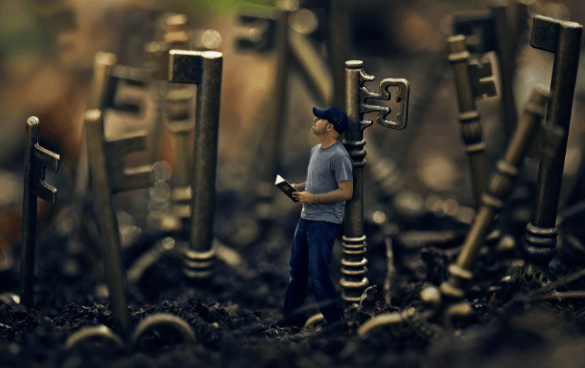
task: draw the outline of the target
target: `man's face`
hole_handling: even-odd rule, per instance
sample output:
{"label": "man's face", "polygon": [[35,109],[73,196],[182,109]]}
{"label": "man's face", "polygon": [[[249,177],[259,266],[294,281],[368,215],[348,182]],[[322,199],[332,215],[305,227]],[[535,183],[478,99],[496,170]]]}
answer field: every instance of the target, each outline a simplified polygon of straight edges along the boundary
{"label": "man's face", "polygon": [[316,135],[321,135],[325,133],[328,125],[330,124],[327,120],[318,118],[319,117],[314,117],[313,127],[312,128],[312,132]]}

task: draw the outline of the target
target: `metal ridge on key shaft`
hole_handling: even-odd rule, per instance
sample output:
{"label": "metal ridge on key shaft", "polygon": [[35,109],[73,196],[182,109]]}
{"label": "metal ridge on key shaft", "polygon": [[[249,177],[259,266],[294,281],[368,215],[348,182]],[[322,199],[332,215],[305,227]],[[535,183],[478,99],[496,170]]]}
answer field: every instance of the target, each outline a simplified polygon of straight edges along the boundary
{"label": "metal ridge on key shaft", "polygon": [[487,184],[487,167],[485,155],[485,145],[482,141],[482,130],[479,113],[476,108],[475,100],[485,95],[490,96],[496,96],[494,80],[492,76],[490,59],[484,59],[481,64],[468,62],[470,55],[465,45],[466,36],[459,35],[448,38],[449,52],[449,60],[453,67],[455,74],[459,113],[458,118],[461,125],[461,134],[469,160],[476,203],[479,208],[481,197],[486,190]]}

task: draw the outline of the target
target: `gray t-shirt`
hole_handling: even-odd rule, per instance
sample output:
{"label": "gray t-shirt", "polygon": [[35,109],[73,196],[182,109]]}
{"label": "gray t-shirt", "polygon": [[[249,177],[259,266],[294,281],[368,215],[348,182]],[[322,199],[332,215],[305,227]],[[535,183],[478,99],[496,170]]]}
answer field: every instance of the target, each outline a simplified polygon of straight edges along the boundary
{"label": "gray t-shirt", "polygon": [[[305,191],[312,194],[323,194],[338,189],[338,183],[345,181],[349,181],[353,182],[353,162],[349,154],[341,142],[337,142],[324,150],[320,144],[312,148],[310,155],[310,160]],[[318,203],[304,204],[301,217],[308,220],[325,221],[341,224],[343,220],[345,201],[334,203]]]}

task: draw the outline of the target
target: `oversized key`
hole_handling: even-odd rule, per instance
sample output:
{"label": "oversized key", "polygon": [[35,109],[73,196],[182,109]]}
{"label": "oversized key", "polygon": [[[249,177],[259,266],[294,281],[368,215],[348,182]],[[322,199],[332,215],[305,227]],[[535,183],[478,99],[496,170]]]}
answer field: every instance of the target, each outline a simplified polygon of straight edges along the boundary
{"label": "oversized key", "polygon": [[274,191],[273,183],[281,156],[283,134],[287,124],[287,94],[291,64],[291,52],[288,37],[290,16],[298,7],[298,2],[291,0],[278,1],[278,7],[261,15],[245,14],[238,17],[241,23],[251,26],[249,35],[238,39],[237,44],[239,49],[249,49],[259,52],[274,52],[276,60],[273,82],[274,89],[268,98],[270,103],[266,105],[267,111],[261,113],[265,119],[264,124],[265,128],[262,141],[256,156],[262,158],[258,176],[260,181],[257,185],[258,203],[255,210],[257,216],[260,220],[262,226],[267,226],[272,218],[271,207]]}
{"label": "oversized key", "polygon": [[333,75],[333,80],[334,98],[333,105],[343,110],[345,99],[345,90],[346,86],[345,79],[344,61],[350,58],[351,52],[351,43],[347,40],[351,40],[350,30],[349,11],[350,5],[348,0],[333,0],[330,4],[330,21],[329,25],[330,29],[329,35],[330,39],[330,44],[329,48],[333,65],[332,69]]}
{"label": "oversized key", "polygon": [[[346,108],[349,121],[349,128],[346,132],[343,142],[353,161],[353,198],[346,202],[345,217],[345,233],[342,237],[343,241],[342,278],[340,283],[344,290],[341,298],[349,302],[358,302],[369,281],[366,275],[366,237],[363,230],[363,194],[364,180],[363,169],[366,163],[363,134],[364,129],[372,125],[372,121],[363,119],[364,114],[370,112],[379,112],[375,120],[379,124],[390,129],[404,129],[407,124],[409,95],[410,91],[409,82],[405,79],[385,79],[381,81],[380,92],[373,92],[363,85],[367,81],[373,81],[374,77],[366,74],[363,70],[363,61],[346,61],[346,68]],[[398,91],[395,95],[393,100],[401,105],[396,115],[396,120],[389,120],[385,118],[392,112],[389,107],[368,104],[368,99],[391,100],[392,96],[388,90],[391,87],[398,87]]]}
{"label": "oversized key", "polygon": [[33,307],[33,294],[35,259],[35,244],[37,209],[37,196],[52,205],[56,204],[57,189],[45,183],[45,168],[57,173],[59,166],[60,156],[44,148],[39,145],[39,119],[33,116],[27,119],[26,129],[23,206],[22,218],[23,222],[22,238],[21,275],[20,281],[21,301],[28,309]]}
{"label": "oversized key", "polygon": [[[94,73],[88,103],[88,109],[99,109],[103,112],[110,108],[120,112],[136,114],[140,111],[140,105],[133,101],[129,101],[122,103],[117,103],[115,99],[120,82],[125,81],[137,85],[145,85],[147,78],[147,70],[122,66],[117,64],[117,58],[115,54],[100,51],[96,54],[94,62]],[[78,201],[85,196],[89,180],[88,176],[87,149],[87,144],[85,141],[82,145],[77,170],[77,176],[75,186],[75,195]]]}
{"label": "oversized key", "polygon": [[[334,106],[343,110],[345,106],[345,61],[349,58],[350,48],[348,24],[348,13],[347,0],[338,0],[331,2],[329,14],[329,19],[324,25],[320,23],[316,14],[307,9],[302,8],[293,13],[289,22],[288,40],[290,47],[291,56],[308,85],[311,92],[315,92],[316,97],[319,102],[328,106]],[[326,33],[330,42],[326,42],[331,56],[328,61],[318,46],[311,38],[323,39]],[[322,32],[327,24],[329,28],[329,33]]]}
{"label": "oversized key", "polygon": [[[488,170],[485,155],[485,145],[482,141],[482,130],[479,113],[476,109],[475,100],[484,96],[495,96],[496,92],[491,63],[488,57],[478,60],[469,60],[470,56],[465,43],[466,37],[462,35],[457,35],[448,38],[449,53],[449,60],[455,72],[459,113],[458,118],[461,125],[461,134],[469,160],[472,177],[472,183],[475,197],[476,209],[480,206],[481,197],[486,191]],[[501,240],[501,233],[500,229],[494,229],[486,239],[486,244],[493,245]]]}
{"label": "oversized key", "polygon": [[[447,281],[442,284],[440,288],[442,294],[452,299],[461,300],[464,295],[464,286],[473,276],[473,269],[477,260],[480,248],[491,226],[496,215],[503,209],[505,201],[513,188],[519,174],[523,158],[540,129],[545,129],[540,123],[544,114],[544,106],[547,100],[548,94],[542,91],[535,90],[525,108],[524,114],[510,143],[503,158],[497,162],[496,169],[489,179],[487,190],[482,196],[481,205],[464,242],[463,247],[456,261],[448,267],[449,276]],[[560,137],[564,135],[564,129],[553,130],[546,128],[554,135]]]}
{"label": "oversized key", "polygon": [[333,103],[335,96],[341,95],[345,89],[345,87],[335,91],[334,84],[334,78],[330,67],[326,61],[322,56],[319,49],[314,44],[307,35],[301,33],[293,29],[290,29],[288,38],[291,54],[300,71],[310,86],[309,90],[315,92],[316,99],[328,106]]}
{"label": "oversized key", "polygon": [[[187,17],[183,14],[165,13],[159,17],[157,26],[157,34],[156,41],[146,44],[144,48],[147,60],[148,67],[151,71],[150,77],[156,88],[156,95],[154,99],[155,107],[155,117],[149,140],[150,144],[150,153],[151,161],[154,162],[158,160],[164,123],[163,114],[163,110],[164,102],[167,97],[167,89],[177,89],[178,86],[168,86],[167,78],[168,72],[168,51],[171,49],[188,49],[189,39],[189,35],[187,29]],[[178,152],[177,157],[179,161],[184,159],[186,152]],[[185,139],[177,139],[177,146],[181,145]],[[179,168],[176,172],[181,173],[187,172],[183,169]],[[187,158],[188,163],[191,161]]]}
{"label": "oversized key", "polygon": [[169,82],[191,84],[197,84],[197,96],[195,116],[195,138],[191,182],[192,193],[191,206],[190,248],[185,255],[184,275],[189,279],[205,279],[211,277],[215,256],[211,247],[213,238],[212,230],[214,209],[219,115],[221,83],[223,58],[222,53],[211,51],[193,51],[171,50],[169,54]]}
{"label": "oversized key", "polygon": [[[175,216],[181,220],[181,232],[185,232],[189,228],[190,210],[189,204],[192,194],[190,183],[191,165],[192,156],[190,152],[190,141],[194,127],[189,109],[192,98],[191,90],[187,86],[180,84],[168,84],[165,107],[166,113],[166,128],[174,135],[176,148],[176,159],[177,165],[174,171],[174,185],[172,193],[173,212]],[[187,17],[182,14],[169,16],[166,20],[167,31],[164,36],[169,50],[189,50],[189,36],[187,30]],[[168,59],[167,61],[167,72],[168,70]]]}
{"label": "oversized key", "polygon": [[479,113],[476,108],[475,100],[485,95],[490,96],[496,96],[494,80],[491,69],[491,64],[488,58],[483,59],[480,63],[476,61],[469,62],[470,55],[466,48],[464,35],[448,37],[449,55],[449,60],[455,72],[459,113],[458,119],[461,124],[461,133],[470,164],[474,191],[477,206],[479,206],[480,200],[487,187],[487,167],[485,155],[485,145],[482,141],[482,132]]}
{"label": "oversized key", "polygon": [[101,233],[106,258],[105,263],[114,319],[120,333],[124,338],[128,338],[130,331],[130,316],[127,306],[125,271],[122,264],[120,254],[121,248],[117,221],[112,201],[112,194],[119,192],[153,186],[154,180],[152,167],[148,165],[132,168],[125,168],[124,156],[134,151],[146,149],[146,138],[144,133],[132,134],[113,139],[105,138],[102,112],[96,109],[86,111],[84,124],[86,133],[89,166],[91,175],[94,201]]}
{"label": "oversized key", "polygon": [[[541,16],[535,16],[533,24],[531,46],[535,48],[554,53],[554,63],[551,84],[551,100],[548,107],[546,117],[547,125],[560,127],[568,132],[571,118],[573,100],[576,82],[582,33],[583,29],[582,25],[572,22],[563,21]],[[547,273],[548,264],[554,255],[554,250],[558,233],[555,226],[568,136],[565,135],[558,149],[556,156],[551,160],[542,160],[539,169],[533,214],[531,222],[527,225],[523,248],[528,262],[527,267],[532,268],[535,274]]]}
{"label": "oversized key", "polygon": [[501,88],[500,92],[505,139],[506,144],[512,136],[518,118],[513,94],[514,60],[515,35],[512,31],[519,28],[514,24],[509,24],[508,15],[509,8],[508,1],[491,1],[489,12],[480,12],[459,14],[454,17],[454,23],[455,33],[479,38],[478,43],[469,47],[471,51],[477,53],[484,53],[495,50],[498,61]]}

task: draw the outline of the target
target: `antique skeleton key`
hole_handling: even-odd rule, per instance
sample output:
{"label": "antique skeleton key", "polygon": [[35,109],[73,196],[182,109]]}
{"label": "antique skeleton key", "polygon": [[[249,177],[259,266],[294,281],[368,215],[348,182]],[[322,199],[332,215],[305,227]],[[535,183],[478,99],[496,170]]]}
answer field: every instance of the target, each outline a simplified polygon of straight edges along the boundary
{"label": "antique skeleton key", "polygon": [[238,16],[238,22],[243,25],[247,26],[249,30],[247,35],[241,36],[236,39],[236,47],[242,50],[252,50],[258,52],[264,52],[272,50],[275,46],[275,31],[277,26],[278,12],[268,12],[262,15],[243,13]]}
{"label": "antique skeleton key", "polygon": [[23,207],[22,219],[23,223],[22,237],[21,276],[20,280],[21,302],[28,308],[33,308],[33,294],[35,259],[35,248],[37,205],[37,196],[52,205],[56,204],[57,189],[45,183],[45,167],[56,173],[59,168],[60,156],[44,148],[39,145],[39,119],[33,116],[27,119],[26,128]]}
{"label": "antique skeleton key", "polygon": [[[291,17],[288,38],[290,45],[291,53],[309,85],[311,90],[317,92],[317,98],[327,106],[334,106],[343,110],[345,106],[345,61],[349,59],[350,50],[349,21],[348,0],[336,0],[329,3],[328,19],[322,19],[308,9],[300,8]],[[328,47],[330,54],[329,60],[323,57],[311,38],[323,40],[326,35],[329,40]],[[315,19],[313,23],[308,20],[311,16]]]}
{"label": "antique skeleton key", "polygon": [[93,189],[94,203],[98,218],[106,259],[106,267],[107,279],[111,295],[112,307],[115,322],[123,338],[128,338],[130,333],[130,317],[127,305],[125,273],[120,256],[120,242],[118,226],[112,202],[112,194],[124,191],[149,187],[153,185],[154,180],[151,166],[144,166],[132,168],[125,168],[124,156],[129,153],[146,148],[146,138],[144,134],[131,134],[113,139],[105,139],[104,132],[103,117],[101,111],[96,109],[86,111],[84,122],[86,133],[88,157]]}
{"label": "antique skeleton key", "polygon": [[[408,106],[410,89],[407,79],[385,79],[381,81],[380,92],[373,92],[364,86],[364,82],[374,80],[373,76],[367,75],[363,70],[363,61],[346,61],[346,79],[347,83],[346,108],[349,121],[349,128],[346,132],[343,142],[353,161],[353,199],[346,202],[345,219],[345,233],[342,238],[343,244],[342,274],[344,275],[340,282],[344,290],[342,297],[345,301],[352,302],[359,301],[363,291],[369,285],[369,280],[365,275],[367,271],[366,246],[366,237],[363,230],[363,168],[366,164],[365,160],[366,152],[364,147],[366,143],[363,137],[363,130],[374,123],[369,120],[363,120],[363,114],[374,111],[379,113],[375,120],[379,124],[390,129],[403,129],[407,126]],[[400,109],[396,115],[396,120],[387,120],[386,116],[392,111],[389,107],[368,104],[368,99],[391,100],[392,96],[387,89],[391,87],[399,87],[398,91],[394,97],[394,101],[400,104]]]}
{"label": "antique skeleton key", "polygon": [[205,279],[211,277],[215,256],[212,248],[213,234],[212,230],[215,198],[215,188],[220,97],[223,57],[221,53],[210,51],[195,51],[171,50],[169,54],[169,83],[197,84],[197,96],[195,118],[195,137],[193,161],[191,177],[192,196],[191,200],[190,249],[186,252],[184,272],[187,279]]}
{"label": "antique skeleton key", "polygon": [[239,17],[240,22],[252,26],[248,36],[238,39],[237,44],[239,49],[250,49],[259,52],[274,52],[276,59],[276,63],[273,80],[274,90],[268,98],[266,106],[267,111],[262,114],[266,120],[262,122],[265,127],[262,142],[255,157],[262,157],[258,175],[259,181],[257,188],[258,202],[255,209],[255,213],[262,227],[267,227],[272,219],[272,202],[274,191],[273,183],[281,156],[282,137],[286,127],[287,115],[287,94],[291,64],[291,47],[288,39],[289,29],[289,19],[291,15],[298,7],[297,2],[291,0],[279,1],[278,7],[261,15],[244,14]]}
{"label": "antique skeleton key", "polygon": [[507,143],[511,137],[518,119],[514,100],[513,89],[514,65],[514,51],[516,35],[511,32],[518,28],[508,22],[509,5],[503,1],[495,1],[490,4],[490,10],[486,12],[479,12],[459,14],[455,16],[454,21],[455,33],[467,36],[474,36],[479,38],[478,43],[470,46],[470,50],[475,53],[484,53],[495,50],[497,56],[501,86],[500,91],[504,130]]}
{"label": "antique skeleton key", "polygon": [[[531,47],[554,53],[554,63],[551,84],[551,100],[548,107],[546,117],[547,124],[553,127],[559,127],[568,132],[571,118],[573,100],[576,82],[582,32],[582,25],[572,22],[563,21],[541,16],[535,16],[532,32]],[[547,274],[548,264],[554,255],[554,250],[558,233],[555,226],[568,136],[565,134],[553,160],[541,160],[539,169],[533,214],[531,222],[527,226],[523,249],[529,262],[525,268],[528,274]]]}
{"label": "antique skeleton key", "polygon": [[464,35],[448,37],[449,51],[449,59],[455,72],[459,113],[458,118],[461,124],[461,132],[466,151],[469,159],[476,202],[478,207],[482,194],[486,191],[487,181],[487,166],[485,156],[485,145],[482,141],[482,130],[477,109],[475,104],[475,100],[485,95],[490,96],[496,95],[494,80],[491,70],[491,64],[487,58],[480,63],[476,61],[469,62],[470,55],[466,48]]}
{"label": "antique skeleton key", "polygon": [[[147,79],[147,71],[144,69],[133,68],[117,65],[117,58],[115,54],[100,51],[96,54],[94,62],[94,72],[88,104],[88,109],[98,109],[105,111],[110,108],[122,112],[126,112],[136,114],[140,111],[140,105],[132,101],[119,104],[115,100],[116,95],[120,81],[128,81],[135,84],[144,85]],[[79,201],[85,196],[89,181],[88,176],[87,147],[87,143],[84,139],[82,146],[78,164],[76,181],[75,186],[75,194]]]}
{"label": "antique skeleton key", "polygon": [[[189,110],[192,97],[191,91],[187,86],[179,84],[168,84],[165,107],[166,113],[166,127],[175,136],[177,168],[174,172],[174,187],[172,192],[173,214],[181,220],[181,227],[182,233],[189,228],[190,209],[189,205],[192,195],[190,179],[192,156],[189,144],[194,127]],[[187,17],[182,14],[168,16],[165,22],[167,30],[164,36],[168,49],[183,50],[189,50],[189,35],[186,27]],[[169,65],[167,60],[167,71]]]}

